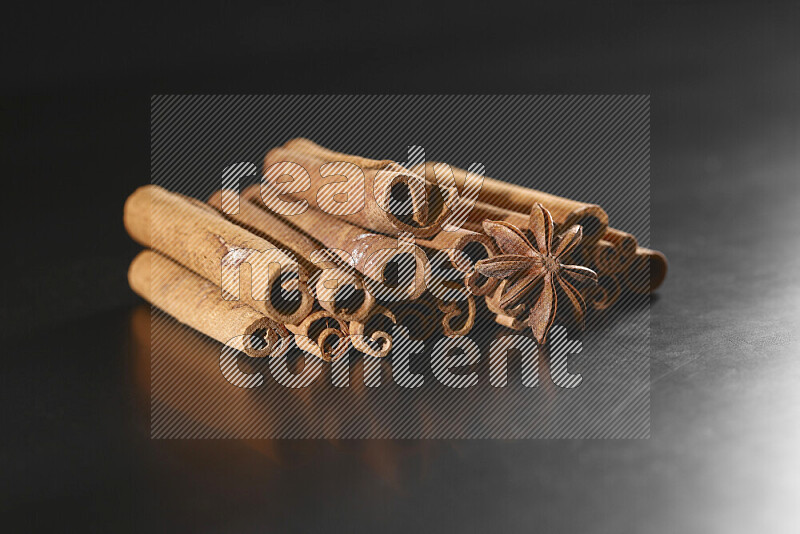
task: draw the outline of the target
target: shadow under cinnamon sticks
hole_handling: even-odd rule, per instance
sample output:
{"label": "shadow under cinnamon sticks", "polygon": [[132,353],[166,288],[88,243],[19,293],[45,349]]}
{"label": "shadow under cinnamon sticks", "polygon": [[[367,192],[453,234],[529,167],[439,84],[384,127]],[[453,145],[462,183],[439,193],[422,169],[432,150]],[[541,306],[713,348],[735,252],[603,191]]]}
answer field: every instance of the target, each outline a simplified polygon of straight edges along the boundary
{"label": "shadow under cinnamon sticks", "polygon": [[[227,471],[232,468],[247,471],[256,468],[264,474],[281,466],[296,469],[308,465],[312,468],[322,452],[334,450],[363,462],[380,479],[398,489],[408,477],[419,476],[438,446],[432,441],[400,441],[370,440],[362,441],[265,439],[259,432],[275,424],[269,402],[247,390],[232,387],[221,379],[219,368],[215,364],[222,348],[220,344],[180,324],[160,311],[152,311],[150,306],[142,303],[132,310],[130,317],[130,353],[134,393],[141,401],[136,405],[146,425],[152,425],[153,438],[174,436],[180,428],[181,435],[210,438],[236,437],[248,435],[239,431],[248,428],[252,437],[221,441],[225,450],[212,445],[199,451],[195,444],[189,447],[186,440],[163,440],[163,444],[175,454],[195,460],[205,466],[220,464]],[[230,447],[241,447],[243,454],[249,450],[263,456],[267,462],[254,464],[253,454],[230,455]],[[228,406],[229,419],[215,417],[211,405]],[[151,397],[151,362],[155,364],[156,397]],[[275,484],[285,484],[286,480],[275,471]],[[170,369],[168,388],[161,371]],[[418,466],[410,473],[406,471],[410,465]],[[261,477],[262,482],[269,483],[271,477]],[[169,424],[154,424],[168,419]],[[198,392],[201,396],[193,398],[192,392]],[[313,409],[306,405],[305,410]]]}
{"label": "shadow under cinnamon sticks", "polygon": [[[318,438],[398,437],[458,435],[467,430],[467,424],[486,424],[498,415],[487,408],[487,394],[499,394],[487,384],[488,362],[485,358],[470,368],[481,374],[483,386],[470,391],[448,389],[438,386],[426,391],[404,389],[394,385],[388,361],[350,355],[347,362],[347,387],[337,388],[331,386],[333,366],[324,365],[315,381],[306,388],[288,388],[275,384],[270,377],[270,359],[236,358],[241,373],[262,373],[265,381],[262,386],[251,388],[237,387],[226,381],[220,368],[220,357],[224,350],[223,345],[184,326],[160,311],[151,312],[150,307],[142,305],[131,317],[136,383],[146,394],[149,383],[151,399],[151,434],[153,438],[239,438],[250,439],[303,437]],[[508,386],[490,406],[503,406],[505,396],[522,393],[531,398],[530,391],[519,390],[519,371],[515,353],[510,355]],[[423,375],[429,387],[436,384],[423,354],[412,361],[412,371]],[[285,356],[289,371],[300,374],[305,367],[301,354],[293,353]],[[482,351],[497,337],[506,334],[499,328],[480,336]],[[539,399],[553,396],[552,384],[543,379],[537,394]],[[279,460],[285,452],[280,446],[258,447]],[[454,420],[445,408],[454,402],[465,415]],[[542,376],[547,372],[547,352],[543,351],[539,359]],[[538,402],[539,417],[546,421],[548,407]],[[379,383],[367,386],[367,373],[379,376]]]}

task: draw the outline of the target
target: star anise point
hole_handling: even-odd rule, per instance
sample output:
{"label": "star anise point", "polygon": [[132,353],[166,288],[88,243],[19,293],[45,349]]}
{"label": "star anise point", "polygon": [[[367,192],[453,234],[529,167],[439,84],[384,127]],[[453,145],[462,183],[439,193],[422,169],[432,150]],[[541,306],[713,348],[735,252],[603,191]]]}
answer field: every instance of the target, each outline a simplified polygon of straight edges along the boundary
{"label": "star anise point", "polygon": [[496,295],[496,306],[503,310],[519,307],[521,300],[541,284],[542,289],[530,307],[527,322],[538,344],[544,344],[554,321],[557,308],[557,285],[572,303],[577,322],[582,325],[585,313],[585,303],[580,293],[565,277],[579,282],[590,281],[597,282],[597,273],[583,266],[562,264],[561,258],[567,256],[579,243],[582,237],[582,228],[578,225],[570,227],[554,241],[554,224],[550,212],[538,202],[532,208],[528,227],[535,240],[536,247],[519,228],[504,221],[484,221],[482,225],[487,234],[494,239],[501,251],[501,255],[479,261],[475,269],[484,276],[504,279]]}

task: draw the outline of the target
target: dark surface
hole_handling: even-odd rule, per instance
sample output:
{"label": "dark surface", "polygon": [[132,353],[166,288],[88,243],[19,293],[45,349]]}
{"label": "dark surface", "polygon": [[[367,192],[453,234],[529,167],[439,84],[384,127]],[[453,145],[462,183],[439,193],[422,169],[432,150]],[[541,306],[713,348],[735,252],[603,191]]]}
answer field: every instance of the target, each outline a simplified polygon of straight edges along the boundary
{"label": "dark surface", "polygon": [[[642,8],[619,3],[613,7],[540,7],[514,17],[493,6],[469,21],[463,13],[393,14],[352,39],[343,38],[355,9],[329,7],[296,16],[282,10],[215,8],[139,13],[52,11],[17,16],[3,37],[5,97],[0,112],[6,195],[4,205],[4,331],[2,501],[6,519],[27,530],[92,524],[96,530],[452,531],[749,532],[798,530],[800,419],[798,341],[800,234],[798,8],[787,3],[755,7],[672,4]],[[652,93],[652,245],[670,257],[670,274],[652,304],[652,439],[635,441],[320,442],[154,441],[149,439],[148,396],[137,370],[130,329],[137,300],[126,286],[125,271],[137,248],[126,236],[120,220],[124,198],[135,186],[148,182],[148,107],[150,94],[172,92],[399,92]],[[49,44],[28,42],[26,26],[33,25]],[[344,15],[343,28],[332,36],[333,15]]]}

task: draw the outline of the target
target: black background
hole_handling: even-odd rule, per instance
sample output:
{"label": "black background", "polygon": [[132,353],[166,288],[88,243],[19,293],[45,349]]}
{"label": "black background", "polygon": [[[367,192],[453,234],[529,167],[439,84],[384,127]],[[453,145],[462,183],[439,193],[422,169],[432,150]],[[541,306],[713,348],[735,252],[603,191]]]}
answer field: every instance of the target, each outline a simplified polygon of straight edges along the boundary
{"label": "black background", "polygon": [[[796,4],[665,3],[529,4],[522,11],[496,3],[442,7],[407,4],[200,5],[190,3],[122,8],[105,3],[17,8],[4,14],[2,41],[3,248],[4,252],[2,504],[14,525],[27,529],[86,526],[98,530],[362,530],[681,532],[726,532],[764,529],[794,531],[798,528],[800,409],[797,321],[800,305],[798,120],[800,95],[799,9]],[[126,268],[138,249],[125,234],[121,219],[124,199],[136,186],[149,182],[149,97],[167,93],[600,93],[651,94],[652,245],[670,257],[670,273],[652,306],[652,438],[639,441],[316,442],[150,441],[147,408],[131,377],[130,318],[139,301],[127,287]]]}

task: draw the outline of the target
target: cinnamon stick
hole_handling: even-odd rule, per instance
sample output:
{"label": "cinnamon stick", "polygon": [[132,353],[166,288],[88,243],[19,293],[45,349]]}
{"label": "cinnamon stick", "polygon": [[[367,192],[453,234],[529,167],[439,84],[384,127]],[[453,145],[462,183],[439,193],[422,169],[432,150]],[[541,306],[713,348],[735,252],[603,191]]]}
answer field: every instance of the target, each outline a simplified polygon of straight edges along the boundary
{"label": "cinnamon stick", "polygon": [[[639,272],[652,271],[651,284],[636,283],[637,275],[623,277],[635,279],[626,283],[636,292],[654,291],[663,282],[667,267],[666,258],[658,251],[645,251],[637,248],[636,240],[631,234],[609,227],[608,215],[600,206],[568,199],[533,189],[485,177],[478,198],[463,228],[477,232],[481,231],[480,224],[483,219],[506,221],[523,229],[527,228],[527,217],[532,206],[538,202],[550,211],[560,232],[577,223],[583,228],[583,248],[588,250],[601,239],[613,245],[617,250],[623,268],[629,267]],[[299,138],[285,143],[284,148],[307,154],[312,157],[333,160],[349,161],[359,165],[387,165],[386,161],[382,161],[336,152],[320,146],[307,139]],[[436,162],[426,162],[424,171],[416,168],[412,170],[424,176],[426,182],[438,189],[446,189],[433,170]],[[468,171],[451,166],[456,187],[463,191]],[[607,245],[603,244],[600,251],[592,251],[596,254],[608,254]],[[439,216],[443,221],[450,210],[446,206]],[[637,266],[632,265],[635,259]]]}
{"label": "cinnamon stick", "polygon": [[[285,197],[294,201],[305,200],[310,207],[336,214],[337,202],[351,202],[362,207],[353,213],[349,212],[338,215],[349,223],[377,232],[395,235],[399,232],[407,232],[417,237],[425,237],[435,234],[446,216],[447,209],[438,191],[425,182],[424,178],[390,160],[370,160],[342,155],[336,153],[330,158],[321,157],[320,152],[301,150],[299,144],[273,149],[267,153],[264,162],[265,179],[278,179],[282,176],[299,173],[297,165],[306,171],[311,187],[303,191],[284,193]],[[400,213],[392,199],[401,192],[407,194],[411,202],[410,214]],[[346,174],[348,183],[331,190],[331,184],[340,183]],[[265,200],[272,198],[270,190],[265,190]],[[348,167],[340,162],[353,164]],[[298,214],[299,219],[305,214]],[[327,187],[329,192],[322,191]]]}
{"label": "cinnamon stick", "polygon": [[639,294],[649,294],[656,290],[663,282],[666,276],[668,265],[666,257],[663,253],[645,248],[639,247],[632,261],[623,278],[623,282],[626,287],[633,292]]}
{"label": "cinnamon stick", "polygon": [[475,203],[464,224],[464,228],[476,232],[483,232],[482,222],[485,220],[502,221],[509,223],[524,231],[528,229],[529,225],[529,214],[520,213],[515,211],[483,202],[478,199]]}
{"label": "cinnamon stick", "polygon": [[[333,361],[344,355],[347,351],[350,345],[348,326],[342,319],[327,311],[318,309],[306,315],[299,324],[286,324],[285,327],[294,337],[295,344],[301,349],[325,361]],[[244,287],[252,287],[251,271],[241,271],[241,282]],[[297,278],[282,282],[291,289],[296,289]],[[243,303],[253,306],[258,304],[251,299],[245,298]],[[281,349],[281,354],[290,347],[284,344]]]}
{"label": "cinnamon stick", "polygon": [[[138,189],[125,201],[124,222],[129,235],[137,241],[164,254],[220,287],[228,287],[223,283],[223,272],[227,278],[241,269],[242,264],[247,263],[256,276],[252,277],[257,284],[238,298],[253,297],[253,306],[280,323],[298,324],[312,311],[313,299],[305,285],[308,273],[275,245],[228,221],[205,203],[150,185]],[[284,281],[297,278],[300,300],[293,302],[280,302],[280,288]],[[230,279],[224,281],[230,286]]]}
{"label": "cinnamon stick", "polygon": [[392,303],[387,306],[396,318],[397,324],[401,325],[407,328],[411,339],[418,340],[427,340],[432,338],[436,334],[441,332],[441,323],[432,319],[439,314],[435,300],[426,292],[423,297],[410,302]]}
{"label": "cinnamon stick", "polygon": [[[484,277],[474,270],[474,265],[477,261],[495,256],[499,252],[493,241],[484,234],[462,229],[454,231],[443,231],[428,239],[417,240],[418,245],[434,250],[445,250],[453,266],[457,269],[465,273],[464,284],[474,295],[483,296],[494,290],[498,282],[497,279]],[[469,268],[468,262],[464,261],[465,257],[472,261],[473,269]]]}
{"label": "cinnamon stick", "polygon": [[458,337],[468,334],[474,326],[477,312],[477,308],[474,295],[469,295],[465,300],[455,301],[443,301],[435,297],[430,291],[426,291],[424,295],[414,301],[390,303],[386,306],[395,316],[399,324],[408,327],[410,338],[420,340],[429,339],[437,333],[450,337]]}
{"label": "cinnamon stick", "polygon": [[252,357],[264,357],[272,353],[288,333],[283,326],[271,320],[261,313],[238,301],[226,300],[222,297],[219,287],[160,254],[145,249],[134,259],[128,271],[128,278],[131,288],[143,298],[181,322],[210,337],[243,352]]}
{"label": "cinnamon stick", "polygon": [[581,247],[580,251],[588,266],[600,274],[615,274],[621,272],[630,261],[623,257],[619,248],[611,242],[601,239],[594,244],[587,247]]}
{"label": "cinnamon stick", "polygon": [[390,310],[383,306],[377,306],[371,310],[367,317],[361,320],[351,322],[349,326],[353,345],[357,350],[367,355],[380,358],[388,355],[392,347],[392,337],[390,333],[386,331],[386,326],[378,324],[381,320],[393,324],[397,324],[397,320],[395,316]]}
{"label": "cinnamon stick", "polygon": [[443,333],[447,337],[460,337],[468,334],[474,326],[476,317],[477,310],[474,295],[469,295],[465,301],[453,301],[445,302],[437,300],[437,308],[444,314],[441,320]]}
{"label": "cinnamon stick", "polygon": [[[387,270],[389,263],[406,261],[414,263],[415,268],[414,279],[414,289],[408,297],[411,301],[420,297],[426,290],[425,272],[427,265],[427,258],[423,250],[418,247],[399,248],[397,238],[371,232],[345,221],[341,218],[316,210],[309,209],[305,214],[288,218],[293,226],[311,236],[326,247],[335,251],[346,263],[374,281],[385,284],[390,282]],[[259,205],[259,209],[266,210],[261,201],[259,186],[251,186],[243,192],[242,197]]]}
{"label": "cinnamon stick", "polygon": [[295,335],[295,342],[299,348],[328,362],[337,360],[346,354],[350,344],[350,337],[348,325],[333,314],[325,310],[318,310],[310,314],[298,325],[286,325],[287,330]]}
{"label": "cinnamon stick", "polygon": [[311,256],[314,251],[324,248],[316,239],[294,228],[290,224],[280,217],[260,209],[245,198],[240,200],[238,213],[233,214],[221,212],[222,198],[232,192],[217,189],[208,199],[207,203],[229,220],[286,251],[292,252],[299,263],[310,273],[318,268],[311,260]]}
{"label": "cinnamon stick", "polygon": [[628,261],[632,260],[636,252],[638,245],[636,238],[632,234],[613,228],[609,227],[603,237],[603,239],[613,244],[618,250],[624,264],[626,265]]}
{"label": "cinnamon stick", "polygon": [[[536,203],[540,203],[551,212],[554,221],[562,231],[576,224],[583,227],[583,236],[582,240],[584,244],[593,244],[604,235],[609,223],[608,215],[600,206],[568,199],[533,189],[491,178],[485,177],[478,199],[483,202],[509,210],[527,214]],[[454,167],[457,183],[460,176],[465,176],[468,172]]]}
{"label": "cinnamon stick", "polygon": [[[311,279],[317,278],[315,290],[317,298],[322,307],[345,321],[364,319],[375,304],[375,299],[365,286],[361,277],[340,258],[330,255],[325,262],[314,255],[326,247],[311,236],[293,226],[284,218],[259,208],[246,194],[240,201],[238,213],[232,214],[224,214],[227,218],[257,235],[266,239],[285,250],[291,251],[306,270]],[[218,189],[207,201],[210,206],[219,209],[226,192]]]}
{"label": "cinnamon stick", "polygon": [[614,274],[598,275],[598,283],[594,286],[589,288],[587,298],[587,302],[594,310],[603,311],[608,309],[618,302],[621,292],[620,276]]}
{"label": "cinnamon stick", "polygon": [[[527,214],[537,202],[545,206],[551,213],[555,222],[563,230],[575,224],[583,226],[583,239],[585,243],[593,243],[602,237],[608,227],[608,216],[600,206],[573,200],[491,178],[485,177],[477,200],[509,210]],[[377,161],[339,153],[324,148],[306,139],[299,138],[287,142],[283,147],[332,160],[346,158],[357,164],[366,164]],[[456,184],[462,191],[468,174],[466,170],[451,166]],[[436,162],[426,162],[425,181],[439,186],[439,180],[432,170]]]}
{"label": "cinnamon stick", "polygon": [[319,277],[315,285],[315,290],[320,306],[341,320],[348,322],[365,318],[378,303],[361,275],[348,266],[340,266],[326,268],[319,272]]}

